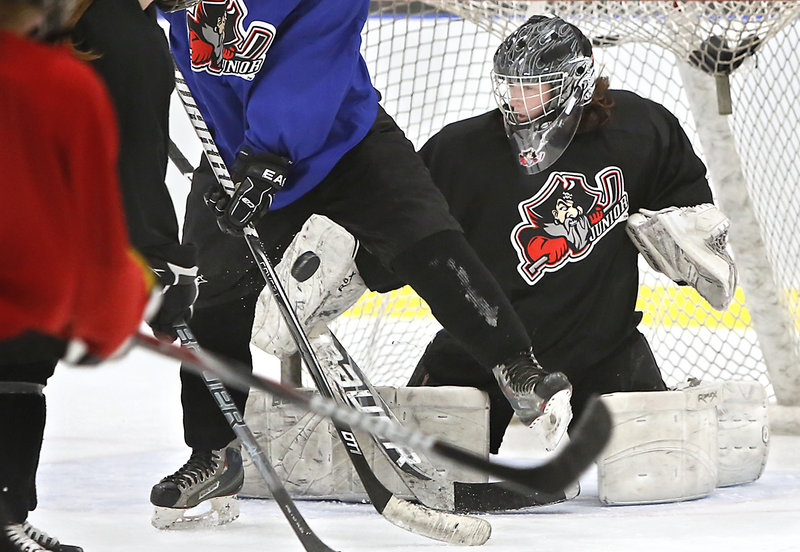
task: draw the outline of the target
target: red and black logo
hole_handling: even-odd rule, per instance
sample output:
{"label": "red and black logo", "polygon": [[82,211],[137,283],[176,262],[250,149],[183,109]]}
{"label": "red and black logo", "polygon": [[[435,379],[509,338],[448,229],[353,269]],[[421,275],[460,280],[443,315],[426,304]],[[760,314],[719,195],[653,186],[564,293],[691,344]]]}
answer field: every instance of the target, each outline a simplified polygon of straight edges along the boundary
{"label": "red and black logo", "polygon": [[196,72],[205,71],[214,75],[234,75],[251,81],[263,65],[266,54],[274,39],[276,29],[271,24],[260,21],[253,21],[245,31],[243,21],[248,12],[243,0],[206,0],[200,2],[193,8],[187,11],[187,23],[190,45],[192,70]]}
{"label": "red and black logo", "polygon": [[579,173],[552,172],[545,184],[534,197],[520,203],[518,207],[522,220],[512,231],[511,241],[517,252],[519,260],[518,271],[528,284],[533,285],[547,272],[556,271],[567,263],[581,260],[591,252],[593,245],[615,225],[628,218],[628,196],[624,189],[624,182],[621,169],[614,167],[606,167],[595,176],[595,185],[590,185],[584,175]]}

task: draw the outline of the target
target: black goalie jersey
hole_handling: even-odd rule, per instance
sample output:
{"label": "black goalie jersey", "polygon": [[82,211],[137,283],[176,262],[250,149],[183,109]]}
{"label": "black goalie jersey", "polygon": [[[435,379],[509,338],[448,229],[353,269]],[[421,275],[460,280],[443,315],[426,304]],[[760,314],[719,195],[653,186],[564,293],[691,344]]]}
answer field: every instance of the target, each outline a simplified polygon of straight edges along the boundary
{"label": "black goalie jersey", "polygon": [[615,102],[611,121],[599,129],[577,135],[567,150],[549,170],[533,176],[523,173],[508,142],[499,110],[449,125],[427,142],[421,151],[438,187],[442,190],[470,242],[504,288],[530,333],[538,360],[549,370],[565,372],[571,379],[579,378],[581,369],[601,361],[634,331],[642,315],[634,310],[638,291],[637,251],[623,229],[629,214],[643,208],[656,210],[671,206],[688,206],[712,201],[704,167],[675,117],[660,105],[626,91],[609,91]]}

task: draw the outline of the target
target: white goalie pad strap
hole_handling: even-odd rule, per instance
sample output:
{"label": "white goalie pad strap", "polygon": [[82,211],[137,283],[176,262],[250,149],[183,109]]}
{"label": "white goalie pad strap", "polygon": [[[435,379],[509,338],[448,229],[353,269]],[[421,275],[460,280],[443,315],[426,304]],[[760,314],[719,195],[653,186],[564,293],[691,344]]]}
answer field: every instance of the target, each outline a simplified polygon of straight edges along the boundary
{"label": "white goalie pad strap", "polygon": [[762,385],[754,381],[746,382],[725,382],[722,387],[722,400],[718,408],[718,438],[719,442],[718,463],[719,471],[718,486],[727,486],[747,483],[757,480],[763,472],[768,456],[770,434],[766,391]]}
{"label": "white goalie pad strap", "polygon": [[[284,287],[290,302],[306,332],[311,332],[317,324],[329,322],[353,305],[367,289],[357,270],[354,260],[358,242],[344,229],[323,216],[311,215],[285,252],[283,259],[276,267],[277,276]],[[258,299],[252,333],[252,342],[267,353],[280,357],[287,356],[297,351],[294,341],[269,289],[265,287]]]}
{"label": "white goalie pad strap", "polygon": [[611,412],[614,426],[611,440],[598,459],[598,490],[600,499],[604,504],[615,505],[671,502],[707,496],[717,486],[717,424],[716,405],[719,395],[719,386],[703,389],[694,388],[691,392],[677,391],[616,393],[603,395],[602,399]]}
{"label": "white goalie pad strap", "polygon": [[737,282],[737,271],[730,255],[726,248],[730,220],[713,204],[702,204],[691,207],[671,207],[658,211],[642,210],[631,215],[626,225],[626,230],[632,241],[651,267],[677,282],[684,282],[692,286],[716,310],[726,310],[733,299]]}

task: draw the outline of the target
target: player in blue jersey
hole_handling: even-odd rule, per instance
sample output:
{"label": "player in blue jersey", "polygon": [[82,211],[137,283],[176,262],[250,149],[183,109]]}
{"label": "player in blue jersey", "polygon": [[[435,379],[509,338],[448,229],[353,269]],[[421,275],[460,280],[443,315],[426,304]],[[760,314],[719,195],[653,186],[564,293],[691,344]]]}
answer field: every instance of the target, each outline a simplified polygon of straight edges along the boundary
{"label": "player in blue jersey", "polygon": [[[196,172],[187,205],[183,240],[196,243],[202,284],[190,325],[202,347],[250,365],[249,345],[256,300],[264,283],[239,235],[246,223],[254,222],[269,254],[276,260],[312,212],[325,215],[351,232],[376,259],[427,301],[437,319],[476,357],[487,374],[493,373],[523,422],[536,425],[545,406],[570,396],[570,384],[562,373],[549,374],[535,361],[527,332],[494,278],[472,250],[425,166],[392,118],[381,107],[360,51],[360,33],[368,15],[369,0],[326,2],[306,0],[204,0],[191,10],[168,15],[172,51],[239,189],[230,199],[216,183],[206,163]],[[151,501],[169,516],[204,500],[236,493],[243,482],[238,447],[229,445],[234,436],[200,379],[186,372],[181,374],[185,440],[193,452],[187,464],[152,488]],[[239,409],[245,407],[246,393],[232,393]],[[223,521],[235,518],[222,504]],[[560,417],[569,418],[568,406]]]}

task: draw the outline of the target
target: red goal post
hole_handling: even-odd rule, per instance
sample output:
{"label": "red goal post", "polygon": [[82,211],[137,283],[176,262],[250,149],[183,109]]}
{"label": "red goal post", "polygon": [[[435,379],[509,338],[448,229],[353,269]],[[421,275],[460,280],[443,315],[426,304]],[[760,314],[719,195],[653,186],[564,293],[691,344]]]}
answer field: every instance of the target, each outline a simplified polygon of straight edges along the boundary
{"label": "red goal post", "polygon": [[[800,407],[800,132],[800,54],[800,1],[723,2],[625,1],[563,2],[442,0],[421,2],[374,0],[364,32],[363,51],[384,104],[417,147],[445,124],[494,108],[488,76],[493,52],[503,38],[535,13],[554,13],[579,26],[594,43],[596,60],[613,87],[630,89],[667,106],[680,120],[707,166],[715,200],[733,221],[729,239],[740,271],[740,285],[733,304],[724,314],[714,311],[692,290],[677,287],[641,262],[642,274],[638,307],[646,314],[640,327],[648,337],[669,385],[691,376],[712,380],[756,379],[765,385],[773,402],[784,407]],[[369,294],[335,323],[334,330],[376,384],[403,385],[438,326],[423,303],[408,289],[382,296]],[[800,432],[799,408],[778,408],[774,426]]]}

